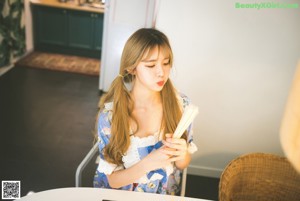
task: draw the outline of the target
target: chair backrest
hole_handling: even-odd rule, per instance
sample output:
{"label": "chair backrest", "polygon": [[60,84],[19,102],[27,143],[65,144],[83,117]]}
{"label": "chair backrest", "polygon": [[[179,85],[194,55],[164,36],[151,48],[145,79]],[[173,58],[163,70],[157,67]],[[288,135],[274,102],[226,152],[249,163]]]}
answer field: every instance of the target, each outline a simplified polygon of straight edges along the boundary
{"label": "chair backrest", "polygon": [[185,168],[182,172],[181,183],[181,187],[180,196],[184,197],[185,195],[186,187],[187,173],[187,168]]}
{"label": "chair backrest", "polygon": [[98,143],[100,142],[98,142],[94,144],[94,145],[87,154],[84,158],[79,165],[76,170],[75,177],[75,187],[82,187],[82,173],[85,168],[89,163],[94,156],[98,153],[98,148],[99,144]]}
{"label": "chair backrest", "polygon": [[282,157],[271,154],[261,153],[251,153],[239,157],[230,162],[225,169],[220,177],[219,190],[219,201],[264,201],[262,200],[271,201],[271,200],[278,201],[287,200],[285,201],[300,200],[300,176],[285,157]]}

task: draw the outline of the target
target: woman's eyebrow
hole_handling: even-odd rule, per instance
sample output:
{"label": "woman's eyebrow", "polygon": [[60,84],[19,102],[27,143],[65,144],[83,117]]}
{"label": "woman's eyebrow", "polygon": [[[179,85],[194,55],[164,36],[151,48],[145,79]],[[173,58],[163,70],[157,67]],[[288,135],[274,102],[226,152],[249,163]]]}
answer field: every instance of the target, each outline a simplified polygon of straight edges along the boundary
{"label": "woman's eyebrow", "polygon": [[146,60],[142,60],[142,62],[156,62],[158,60],[156,59],[148,59],[150,60],[144,59]]}
{"label": "woman's eyebrow", "polygon": [[[158,60],[156,59],[146,59],[142,60],[142,62],[156,62]],[[165,58],[164,57],[163,62],[165,60],[169,60],[169,57]]]}

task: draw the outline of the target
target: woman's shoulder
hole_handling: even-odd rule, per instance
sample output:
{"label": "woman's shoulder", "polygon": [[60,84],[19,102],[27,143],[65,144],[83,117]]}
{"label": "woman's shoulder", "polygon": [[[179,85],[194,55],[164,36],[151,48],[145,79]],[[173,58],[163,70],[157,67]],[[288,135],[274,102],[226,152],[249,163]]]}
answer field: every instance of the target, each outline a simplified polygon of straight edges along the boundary
{"label": "woman's shoulder", "polygon": [[113,101],[105,103],[104,104],[104,110],[107,111],[112,111],[113,109]]}
{"label": "woman's shoulder", "polygon": [[100,110],[100,114],[104,114],[111,113],[113,110],[113,102],[106,102],[108,103],[104,103],[104,105]]}
{"label": "woman's shoulder", "polygon": [[105,122],[109,123],[110,122],[112,118],[113,102],[109,102],[105,103],[103,108],[99,111],[99,115],[98,118],[99,122]]}

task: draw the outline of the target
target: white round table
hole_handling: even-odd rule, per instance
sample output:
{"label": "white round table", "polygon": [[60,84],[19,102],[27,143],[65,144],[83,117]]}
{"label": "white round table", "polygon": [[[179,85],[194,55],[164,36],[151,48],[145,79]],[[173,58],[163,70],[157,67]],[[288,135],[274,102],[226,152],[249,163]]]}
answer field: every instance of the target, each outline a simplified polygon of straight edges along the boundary
{"label": "white round table", "polygon": [[17,201],[61,201],[59,200],[68,201],[116,201],[169,201],[208,201],[203,199],[190,198],[177,196],[164,195],[148,193],[136,192],[120,190],[105,189],[99,188],[60,188],[58,189],[49,190],[31,194],[21,198]]}

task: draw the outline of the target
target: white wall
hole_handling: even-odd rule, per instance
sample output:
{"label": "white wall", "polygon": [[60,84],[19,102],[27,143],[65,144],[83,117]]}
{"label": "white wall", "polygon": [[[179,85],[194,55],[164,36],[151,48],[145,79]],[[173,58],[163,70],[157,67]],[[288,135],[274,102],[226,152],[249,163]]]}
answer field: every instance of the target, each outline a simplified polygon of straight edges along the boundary
{"label": "white wall", "polygon": [[104,23],[103,40],[101,60],[101,67],[99,83],[99,89],[107,92],[111,84],[114,79],[119,73],[119,69],[121,56],[125,43],[131,34],[140,28],[145,27],[151,27],[154,21],[155,1],[151,0],[106,0],[106,7],[104,17]]}
{"label": "white wall", "polygon": [[[266,152],[283,155],[279,139],[279,129],[287,95],[297,62],[300,58],[300,8],[294,9],[235,9],[235,2],[244,2],[232,0],[223,1],[219,0],[161,0],[160,8],[158,12],[157,27],[168,35],[174,50],[175,58],[174,70],[172,76],[178,89],[188,95],[194,104],[199,105],[200,112],[195,121],[194,128],[194,138],[199,150],[195,155],[188,171],[193,174],[218,177],[228,162],[239,155],[251,152]],[[300,4],[300,0],[288,1],[288,2]]]}

